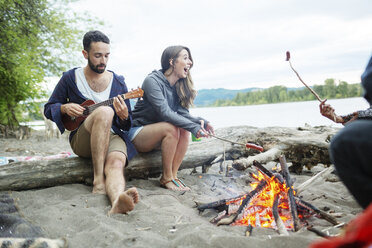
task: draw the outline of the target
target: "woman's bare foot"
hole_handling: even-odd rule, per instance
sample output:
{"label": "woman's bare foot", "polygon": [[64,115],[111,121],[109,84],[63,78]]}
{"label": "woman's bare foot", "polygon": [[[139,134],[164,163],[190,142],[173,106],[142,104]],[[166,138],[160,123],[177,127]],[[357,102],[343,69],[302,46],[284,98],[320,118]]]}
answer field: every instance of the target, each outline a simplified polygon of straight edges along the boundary
{"label": "woman's bare foot", "polygon": [[111,209],[108,214],[109,215],[119,213],[124,214],[134,209],[135,205],[139,200],[139,196],[137,190],[133,187],[122,193],[119,196],[114,202]]}

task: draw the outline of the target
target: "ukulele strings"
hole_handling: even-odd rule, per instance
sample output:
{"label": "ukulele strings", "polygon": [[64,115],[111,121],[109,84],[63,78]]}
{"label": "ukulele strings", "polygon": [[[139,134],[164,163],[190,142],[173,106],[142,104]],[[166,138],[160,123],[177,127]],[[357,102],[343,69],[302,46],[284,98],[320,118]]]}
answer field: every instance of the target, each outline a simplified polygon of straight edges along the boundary
{"label": "ukulele strings", "polygon": [[[108,106],[113,104],[114,98],[112,98],[107,100],[106,100],[99,103],[94,104],[86,107],[86,110],[84,111],[84,115],[88,115],[94,111],[96,109],[101,106]],[[126,99],[125,94],[124,94],[122,95],[121,96],[125,99]]]}

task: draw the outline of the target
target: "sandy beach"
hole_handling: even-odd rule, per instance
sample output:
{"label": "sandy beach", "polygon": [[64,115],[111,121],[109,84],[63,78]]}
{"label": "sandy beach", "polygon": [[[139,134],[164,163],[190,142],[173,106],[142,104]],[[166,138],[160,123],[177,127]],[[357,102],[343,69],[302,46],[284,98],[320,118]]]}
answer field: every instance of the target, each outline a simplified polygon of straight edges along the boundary
{"label": "sandy beach", "polygon": [[[225,247],[306,247],[313,242],[322,238],[304,228],[297,232],[290,231],[289,236],[280,236],[276,230],[258,227],[254,228],[251,237],[245,237],[246,226],[217,226],[210,223],[210,219],[217,215],[216,210],[207,210],[200,214],[196,207],[196,202],[206,203],[235,196],[250,191],[250,187],[247,182],[248,172],[234,170],[231,177],[227,177],[219,173],[219,167],[213,165],[207,173],[202,173],[200,167],[195,171],[189,169],[181,170],[179,176],[193,190],[183,193],[170,191],[160,187],[158,178],[142,179],[133,179],[127,183],[127,187],[136,187],[140,196],[140,201],[132,212],[126,215],[119,215],[107,216],[110,206],[107,197],[103,195],[96,195],[91,193],[92,187],[80,184],[71,184],[42,189],[23,191],[10,191],[10,196],[14,199],[20,215],[33,225],[41,228],[44,237],[54,239],[62,238],[66,240],[69,247]],[[339,222],[348,222],[359,214],[362,210],[335,174],[330,175],[301,193],[302,198],[323,210],[336,216]],[[72,152],[65,134],[60,139],[54,138],[46,139],[42,133],[34,131],[30,139],[20,141],[13,138],[8,139],[0,138],[0,156],[45,156],[57,154],[61,152]],[[340,233],[341,229],[332,227],[330,223],[314,216],[307,219],[308,223],[321,230],[334,234]],[[300,175],[292,174],[291,176],[296,179],[294,186],[300,184],[325,168],[321,163],[308,170],[304,170]]]}

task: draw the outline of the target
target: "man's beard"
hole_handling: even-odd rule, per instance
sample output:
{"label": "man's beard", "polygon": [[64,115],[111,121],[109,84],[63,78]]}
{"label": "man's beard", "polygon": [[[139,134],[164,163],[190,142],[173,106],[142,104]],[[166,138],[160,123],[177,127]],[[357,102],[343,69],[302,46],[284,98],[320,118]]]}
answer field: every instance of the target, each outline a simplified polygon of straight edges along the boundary
{"label": "man's beard", "polygon": [[[106,65],[104,64],[99,64],[95,66],[88,57],[88,64],[91,70],[99,74],[101,74],[105,71]],[[105,67],[103,69],[99,69],[98,67],[102,67],[101,66]]]}

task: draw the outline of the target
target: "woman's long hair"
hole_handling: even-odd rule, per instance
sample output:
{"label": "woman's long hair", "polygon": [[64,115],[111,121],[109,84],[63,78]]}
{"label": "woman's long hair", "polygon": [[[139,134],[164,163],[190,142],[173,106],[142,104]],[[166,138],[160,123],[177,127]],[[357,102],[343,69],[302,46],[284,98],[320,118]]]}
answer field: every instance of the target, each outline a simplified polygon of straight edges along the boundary
{"label": "woman's long hair", "polygon": [[[177,93],[180,100],[181,106],[188,109],[192,105],[197,93],[194,88],[194,84],[189,70],[187,77],[179,79],[175,84]],[[161,59],[162,72],[165,73],[171,66],[170,61],[172,60],[175,62],[179,56],[181,51],[184,49],[188,52],[190,60],[193,62],[192,55],[191,57],[190,49],[184,46],[170,46],[165,49],[162,54]],[[194,65],[192,63],[191,67]]]}

